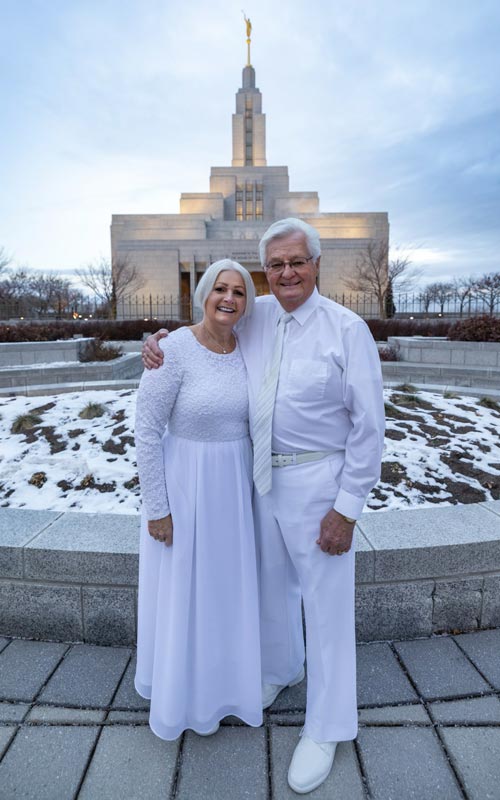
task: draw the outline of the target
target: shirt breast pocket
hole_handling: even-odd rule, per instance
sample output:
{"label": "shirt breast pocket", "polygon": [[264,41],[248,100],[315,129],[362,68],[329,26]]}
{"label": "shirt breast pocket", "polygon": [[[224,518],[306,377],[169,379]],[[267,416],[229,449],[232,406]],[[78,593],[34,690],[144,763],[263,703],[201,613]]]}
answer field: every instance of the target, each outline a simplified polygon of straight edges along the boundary
{"label": "shirt breast pocket", "polygon": [[321,400],[325,394],[329,371],[327,362],[308,359],[294,359],[290,364],[287,381],[287,395],[294,400],[308,402]]}

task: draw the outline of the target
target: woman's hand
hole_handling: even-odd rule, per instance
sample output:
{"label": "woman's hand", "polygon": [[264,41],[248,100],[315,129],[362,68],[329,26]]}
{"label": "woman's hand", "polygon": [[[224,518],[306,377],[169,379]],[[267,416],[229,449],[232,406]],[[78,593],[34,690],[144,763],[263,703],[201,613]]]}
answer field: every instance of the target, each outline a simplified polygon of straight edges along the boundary
{"label": "woman's hand", "polygon": [[142,347],[142,359],[144,367],[149,370],[159,368],[163,363],[163,353],[157,343],[163,338],[169,335],[167,329],[161,329],[154,334],[147,337]]}
{"label": "woman's hand", "polygon": [[166,546],[171,546],[173,539],[173,529],[172,516],[170,515],[158,520],[148,520],[148,532],[154,539],[160,542],[164,542]]}

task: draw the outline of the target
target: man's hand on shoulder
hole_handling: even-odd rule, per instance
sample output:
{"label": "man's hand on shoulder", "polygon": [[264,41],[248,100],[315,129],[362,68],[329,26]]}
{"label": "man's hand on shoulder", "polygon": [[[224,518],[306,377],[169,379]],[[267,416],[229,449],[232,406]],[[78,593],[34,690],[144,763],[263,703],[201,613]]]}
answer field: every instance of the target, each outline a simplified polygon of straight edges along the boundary
{"label": "man's hand on shoulder", "polygon": [[352,545],[355,522],[348,522],[343,516],[332,508],[321,521],[320,530],[320,536],[316,542],[320,547],[322,551],[330,555],[341,555],[348,552]]}
{"label": "man's hand on shoulder", "polygon": [[147,337],[142,346],[142,361],[145,368],[149,370],[162,366],[164,357],[163,353],[159,347],[158,342],[169,335],[167,329],[160,329],[158,332]]}

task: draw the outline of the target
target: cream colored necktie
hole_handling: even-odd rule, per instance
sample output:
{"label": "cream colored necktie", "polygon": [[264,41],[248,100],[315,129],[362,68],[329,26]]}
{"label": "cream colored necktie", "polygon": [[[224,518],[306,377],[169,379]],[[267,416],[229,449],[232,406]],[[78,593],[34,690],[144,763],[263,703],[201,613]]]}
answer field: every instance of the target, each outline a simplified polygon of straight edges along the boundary
{"label": "cream colored necktie", "polygon": [[275,337],[273,352],[267,366],[257,400],[253,431],[254,467],[253,473],[255,486],[260,495],[264,495],[271,489],[272,481],[271,449],[272,431],[272,421],[282,353],[285,328],[287,323],[293,318],[291,314],[284,312],[279,319]]}

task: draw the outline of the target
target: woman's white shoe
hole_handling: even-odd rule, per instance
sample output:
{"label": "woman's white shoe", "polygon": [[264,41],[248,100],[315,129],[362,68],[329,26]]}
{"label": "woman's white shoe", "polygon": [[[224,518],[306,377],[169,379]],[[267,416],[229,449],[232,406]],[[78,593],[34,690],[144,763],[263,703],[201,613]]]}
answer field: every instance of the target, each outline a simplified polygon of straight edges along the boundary
{"label": "woman's white shoe", "polygon": [[194,731],[200,736],[207,737],[212,735],[216,733],[219,729],[220,725],[220,723],[216,723],[216,725],[211,729],[207,732],[203,733],[198,731]]}
{"label": "woman's white shoe", "polygon": [[337,743],[333,742],[318,743],[307,736],[303,735],[295,749],[288,772],[288,784],[296,793],[304,794],[312,791],[322,784],[329,774],[333,764]]}
{"label": "woman's white shoe", "polygon": [[303,666],[300,671],[294,679],[288,683],[283,685],[270,684],[262,683],[262,706],[263,710],[271,706],[281,691],[286,688],[295,686],[303,680],[305,676],[305,671]]}

